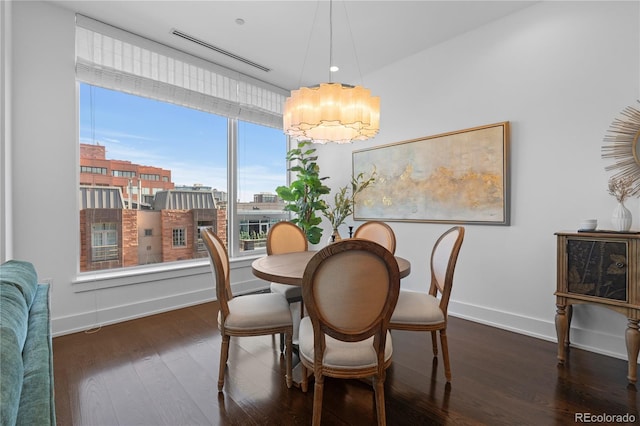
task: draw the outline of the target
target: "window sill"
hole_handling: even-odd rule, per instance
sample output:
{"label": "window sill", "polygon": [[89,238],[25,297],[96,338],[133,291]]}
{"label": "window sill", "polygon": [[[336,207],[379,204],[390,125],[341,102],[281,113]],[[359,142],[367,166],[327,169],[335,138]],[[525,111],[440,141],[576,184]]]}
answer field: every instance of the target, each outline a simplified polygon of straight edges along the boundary
{"label": "window sill", "polygon": [[[80,273],[72,283],[73,292],[78,293],[109,288],[147,283],[199,275],[211,274],[210,262],[206,257],[198,260],[165,264],[156,264],[115,270],[86,272]],[[265,254],[254,256],[247,256],[230,260],[230,270],[250,267],[252,261]]]}

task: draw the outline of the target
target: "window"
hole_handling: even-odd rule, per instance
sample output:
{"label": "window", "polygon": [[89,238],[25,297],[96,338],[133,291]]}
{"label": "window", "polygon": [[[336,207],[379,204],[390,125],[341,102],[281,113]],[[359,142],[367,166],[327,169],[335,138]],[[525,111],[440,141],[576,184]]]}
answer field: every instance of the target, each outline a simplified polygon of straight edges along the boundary
{"label": "window", "polygon": [[172,231],[172,245],[175,247],[185,247],[186,245],[186,230],[183,228],[174,228]]}
{"label": "window", "polygon": [[[106,167],[103,176],[86,178],[86,185],[120,188],[121,200],[112,210],[119,209],[119,231],[122,236],[120,262],[109,262],[104,268],[126,267],[151,263],[180,261],[203,257],[200,228],[209,226],[225,239],[231,258],[266,249],[260,244],[241,247],[241,232],[263,238],[272,224],[289,217],[274,192],[277,186],[286,184],[287,168],[286,160],[287,140],[281,129],[282,111],[286,92],[262,82],[83,16],[76,15],[76,74],[79,90],[80,162],[82,167]],[[89,220],[115,216],[112,211],[80,216]],[[89,270],[82,262],[88,255],[81,253],[80,271]],[[81,218],[81,242],[87,226]]]}
{"label": "window", "polygon": [[91,227],[92,236],[91,237],[92,245],[91,260],[94,262],[112,260],[118,260],[117,229],[117,223],[94,223]]}
{"label": "window", "polygon": [[[238,122],[238,192],[237,215],[239,223],[240,244],[238,249],[243,252],[265,249],[266,245],[266,236],[271,225],[280,221],[288,219],[288,213],[284,212],[284,202],[280,201],[275,192],[275,187],[286,184],[286,141],[282,131],[278,129],[269,128],[245,122]],[[277,162],[282,158],[282,166],[274,168],[269,162]]]}
{"label": "window", "polygon": [[129,171],[113,170],[112,172],[112,176],[117,177],[135,178],[136,174],[134,171]]}
{"label": "window", "polygon": [[107,170],[106,168],[98,167],[85,166],[81,166],[81,173],[88,173],[105,175],[107,174]]}
{"label": "window", "polygon": [[[213,187],[227,188],[228,162],[228,135],[229,119],[194,109],[80,83],[80,162],[98,161],[115,165],[126,161],[130,169],[161,170],[173,179],[166,182],[161,181],[159,173],[138,172],[137,178],[111,175],[102,177],[104,185],[121,188],[122,198],[121,228],[123,237],[122,262],[101,265],[103,270],[152,263],[178,261],[201,257],[195,253],[201,251],[198,241],[189,241],[186,236],[196,234],[198,221],[204,221],[218,232],[227,232],[226,202],[215,202]],[[96,266],[87,264],[87,256],[80,253],[80,271],[96,270]],[[104,211],[85,216],[87,221],[98,221],[110,213]],[[163,244],[161,228],[172,229],[171,240]],[[190,244],[194,245],[191,257],[183,252]],[[206,182],[208,191],[197,182]],[[281,169],[287,167],[282,156]],[[187,226],[193,226],[193,231],[187,232]],[[172,252],[170,248],[178,248],[180,252]],[[83,158],[81,153],[87,153],[88,158]],[[86,191],[98,191],[89,187]],[[146,237],[144,242],[138,240]]]}
{"label": "window", "polygon": [[[151,237],[153,227],[144,226],[149,221],[157,221],[157,229],[161,229],[162,219],[157,214],[164,210],[187,210],[179,220],[183,223],[196,220],[195,213],[209,215],[205,222],[219,232],[237,228],[229,248],[231,257],[265,250],[267,232],[273,224],[289,218],[283,203],[275,193],[275,187],[286,184],[286,138],[281,130],[246,122],[239,122],[209,113],[85,84],[80,84],[80,143],[84,149],[87,145],[103,149],[98,161],[115,163],[125,161],[133,167],[154,167],[165,170],[173,176],[164,188],[156,186],[161,182],[158,174],[139,173],[114,170],[112,174],[113,181],[99,184],[121,188],[124,208],[136,210],[136,222],[122,220],[123,234],[138,235],[138,229],[127,229],[132,223],[144,228],[143,236]],[[134,253],[123,247],[123,261],[118,264],[105,264],[104,269],[151,263],[149,251],[154,253],[153,262],[164,261],[185,260],[184,256],[162,256],[163,243],[159,232],[148,249],[148,244],[137,244],[144,249],[136,259],[126,259]],[[227,184],[229,143],[237,145],[236,181],[237,194],[233,218],[229,218]],[[186,247],[190,242],[183,235],[172,235],[172,247]],[[187,198],[194,194],[210,194],[211,204],[208,209],[204,200]],[[228,141],[229,126],[237,126],[236,141]],[[199,237],[195,239],[194,253],[201,252],[204,247]],[[138,139],[149,139],[155,142],[141,147]],[[110,133],[121,134],[119,140],[112,140]],[[81,271],[92,269],[81,263]],[[124,187],[117,179],[126,178]],[[178,138],[183,142],[179,146],[174,143]],[[155,164],[149,164],[152,157]]]}

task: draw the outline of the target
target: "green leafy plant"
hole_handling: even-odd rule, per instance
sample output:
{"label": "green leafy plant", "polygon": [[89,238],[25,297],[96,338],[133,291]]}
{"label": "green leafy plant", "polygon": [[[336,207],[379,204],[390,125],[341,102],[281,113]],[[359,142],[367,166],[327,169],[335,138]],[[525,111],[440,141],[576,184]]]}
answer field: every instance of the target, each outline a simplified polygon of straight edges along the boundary
{"label": "green leafy plant", "polygon": [[332,229],[336,230],[345,221],[348,216],[352,214],[355,206],[357,195],[375,182],[376,171],[374,170],[368,178],[365,177],[363,172],[359,173],[356,177],[352,177],[351,183],[339,189],[334,196],[333,205],[324,210],[323,215],[331,222]]}
{"label": "green leafy plant", "polygon": [[309,242],[313,244],[319,243],[322,236],[322,228],[318,226],[322,220],[318,213],[326,209],[327,205],[322,196],[330,193],[330,188],[322,183],[329,177],[319,177],[319,167],[316,162],[315,148],[307,148],[312,143],[308,141],[298,142],[298,147],[290,150],[287,154],[287,159],[291,164],[296,163],[288,169],[296,174],[296,179],[287,186],[280,186],[276,188],[276,192],[280,198],[286,202],[285,210],[293,212],[297,215],[291,221],[301,228],[305,233]]}

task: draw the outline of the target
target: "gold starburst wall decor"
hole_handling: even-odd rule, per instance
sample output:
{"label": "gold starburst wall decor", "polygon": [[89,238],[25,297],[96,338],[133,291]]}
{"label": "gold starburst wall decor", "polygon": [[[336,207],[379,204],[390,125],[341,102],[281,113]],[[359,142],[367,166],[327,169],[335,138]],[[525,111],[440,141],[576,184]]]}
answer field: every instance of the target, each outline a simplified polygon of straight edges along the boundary
{"label": "gold starburst wall decor", "polygon": [[602,148],[602,158],[613,160],[613,163],[605,167],[605,170],[617,172],[611,178],[626,181],[631,181],[632,189],[629,195],[634,196],[640,195],[640,110],[632,106],[628,106],[621,112],[620,116],[613,121],[607,133],[604,138],[605,143]]}

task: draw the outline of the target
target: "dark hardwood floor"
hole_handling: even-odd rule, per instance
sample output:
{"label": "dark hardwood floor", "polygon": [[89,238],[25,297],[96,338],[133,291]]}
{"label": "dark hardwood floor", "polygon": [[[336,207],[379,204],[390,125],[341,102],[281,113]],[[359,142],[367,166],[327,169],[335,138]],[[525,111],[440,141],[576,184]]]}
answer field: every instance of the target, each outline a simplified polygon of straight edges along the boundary
{"label": "dark hardwood floor", "polygon": [[[95,333],[78,333],[53,339],[57,420],[59,426],[74,425],[106,426],[121,425],[306,425],[311,423],[313,387],[306,394],[297,388],[287,389],[284,378],[284,358],[279,354],[277,337],[255,337],[232,339],[224,393],[217,392],[220,337],[216,324],[217,304],[209,303],[105,327]],[[453,377],[451,386],[446,386],[441,360],[433,363],[429,334],[393,331],[394,355],[385,386],[387,420],[389,425],[560,425],[576,423],[576,414],[605,415],[633,415],[638,420],[638,395],[635,387],[626,385],[627,362],[572,348],[565,367],[556,366],[556,344],[451,317],[448,334]],[[373,392],[366,382],[355,380],[327,379],[325,383],[323,425],[368,425],[376,422]]]}

